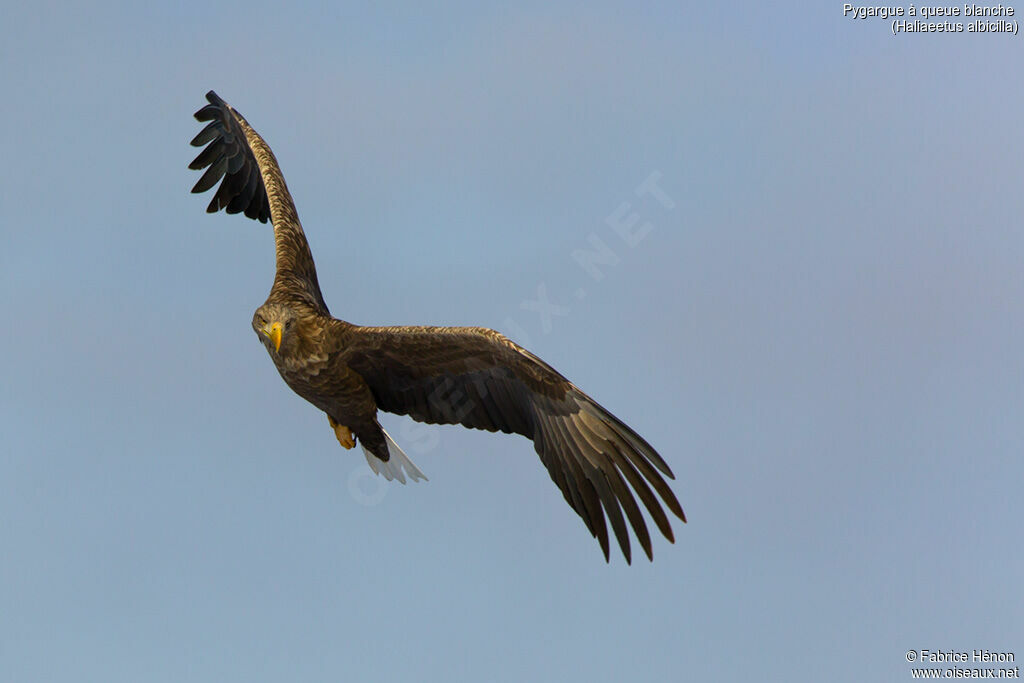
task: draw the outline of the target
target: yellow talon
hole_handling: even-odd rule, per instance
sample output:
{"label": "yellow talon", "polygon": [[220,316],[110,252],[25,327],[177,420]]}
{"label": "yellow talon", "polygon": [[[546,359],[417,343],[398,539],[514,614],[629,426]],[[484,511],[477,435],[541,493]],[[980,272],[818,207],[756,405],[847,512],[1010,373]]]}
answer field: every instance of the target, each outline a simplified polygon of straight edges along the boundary
{"label": "yellow talon", "polygon": [[328,415],[329,423],[333,429],[336,437],[340,445],[347,450],[352,448],[356,445],[352,433],[348,427],[341,425],[335,421],[332,417]]}

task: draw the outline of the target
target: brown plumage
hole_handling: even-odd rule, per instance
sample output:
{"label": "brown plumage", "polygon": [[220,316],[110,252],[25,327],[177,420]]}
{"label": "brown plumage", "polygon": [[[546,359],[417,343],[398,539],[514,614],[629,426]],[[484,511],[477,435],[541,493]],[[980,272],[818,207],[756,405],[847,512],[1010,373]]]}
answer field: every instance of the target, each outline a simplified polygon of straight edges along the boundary
{"label": "brown plumage", "polygon": [[663,535],[673,542],[673,532],[655,491],[670,511],[685,522],[684,511],[663,477],[674,478],[669,466],[645,440],[539,358],[491,329],[471,327],[362,327],[331,317],[321,294],[310,250],[279,166],[269,147],[238,112],[211,91],[206,105],[195,114],[197,120],[209,123],[190,144],[205,147],[189,168],[207,170],[191,191],[204,193],[224,178],[206,211],[223,209],[274,225],[277,271],[269,297],[254,315],[253,325],[286,383],[301,396],[327,414],[344,446],[351,447],[337,430],[347,427],[369,453],[386,463],[390,456],[386,437],[377,420],[377,410],[410,416],[417,421],[520,434],[529,438],[556,485],[609,557],[608,519],[627,562],[632,560],[627,520],[649,559],[652,555],[650,535],[634,491]]}

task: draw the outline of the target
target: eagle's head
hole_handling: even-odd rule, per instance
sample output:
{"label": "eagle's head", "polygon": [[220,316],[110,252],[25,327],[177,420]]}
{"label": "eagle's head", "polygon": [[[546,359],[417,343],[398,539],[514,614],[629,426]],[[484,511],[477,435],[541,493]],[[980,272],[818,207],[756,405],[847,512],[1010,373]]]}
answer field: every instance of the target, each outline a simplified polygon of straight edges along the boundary
{"label": "eagle's head", "polygon": [[298,345],[297,336],[298,316],[293,309],[285,305],[277,303],[266,303],[254,312],[252,325],[258,336],[271,355],[281,355],[285,356],[295,351]]}

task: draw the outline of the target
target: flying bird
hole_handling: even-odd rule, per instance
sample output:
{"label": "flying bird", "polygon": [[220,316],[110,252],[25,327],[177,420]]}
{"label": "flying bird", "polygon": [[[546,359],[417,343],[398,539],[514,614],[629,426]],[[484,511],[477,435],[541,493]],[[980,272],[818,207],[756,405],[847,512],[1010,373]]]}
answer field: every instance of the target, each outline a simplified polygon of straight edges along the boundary
{"label": "flying bird", "polygon": [[670,467],[648,442],[542,360],[494,330],[478,327],[360,326],[332,317],[321,293],[312,255],[279,165],[270,148],[241,115],[211,90],[194,118],[207,124],[190,143],[203,149],[188,168],[206,171],[191,190],[201,194],[222,181],[206,210],[212,214],[221,209],[273,225],[277,268],[269,296],[253,315],[252,326],[285,382],[299,395],[325,413],[339,444],[349,450],[359,443],[372,470],[390,480],[425,479],[423,474],[379,424],[378,411],[407,415],[418,421],[519,434],[527,437],[565,499],[599,542],[607,562],[609,557],[608,519],[626,561],[632,562],[627,519],[648,558],[653,559],[650,535],[635,493],[665,538],[675,541],[669,520],[654,491],[673,514],[685,523],[684,511],[663,477],[674,478]]}

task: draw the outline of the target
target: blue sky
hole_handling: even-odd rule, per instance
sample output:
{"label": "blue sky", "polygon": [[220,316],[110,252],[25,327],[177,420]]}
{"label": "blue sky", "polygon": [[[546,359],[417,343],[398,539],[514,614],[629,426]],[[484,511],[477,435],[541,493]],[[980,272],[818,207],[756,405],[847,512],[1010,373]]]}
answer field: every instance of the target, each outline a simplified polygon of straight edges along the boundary
{"label": "blue sky", "polygon": [[[0,287],[7,328],[0,363],[0,679],[13,681],[546,680],[903,680],[908,649],[1022,651],[1024,364],[1020,40],[1008,35],[892,35],[885,21],[843,19],[841,4],[561,4],[406,6],[240,3],[153,8],[105,2],[6,7],[0,52],[5,163],[0,168]],[[655,542],[655,562],[609,563],[551,482],[527,440],[385,417],[384,424],[430,477],[429,484],[393,488],[368,477],[362,455],[340,450],[323,416],[284,387],[248,323],[273,281],[270,229],[237,216],[205,215],[206,198],[190,197],[193,114],[211,87],[241,111],[274,148],[298,206],[333,314],[359,324],[475,324],[498,328],[525,344],[645,436],[671,464],[690,524],[676,526],[677,543]],[[598,240],[614,254],[597,279],[572,257]],[[608,221],[634,214],[643,239],[627,245]],[[670,202],[635,191],[653,173]],[[535,310],[541,297],[559,308],[546,319]]]}

